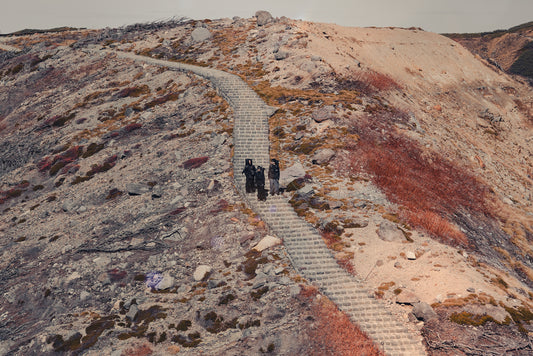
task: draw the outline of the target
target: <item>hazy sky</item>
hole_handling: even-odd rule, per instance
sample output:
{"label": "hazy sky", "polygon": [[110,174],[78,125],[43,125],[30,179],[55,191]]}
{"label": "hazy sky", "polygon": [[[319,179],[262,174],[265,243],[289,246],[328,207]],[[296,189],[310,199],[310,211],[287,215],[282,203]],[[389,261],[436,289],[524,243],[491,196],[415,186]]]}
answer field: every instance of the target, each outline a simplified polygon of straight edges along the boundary
{"label": "hazy sky", "polygon": [[96,28],[115,27],[136,23],[168,19],[174,17],[185,17],[195,19],[214,19],[237,16],[248,18],[253,16],[257,10],[267,10],[275,17],[285,16],[290,18],[321,22],[335,23],[346,26],[379,26],[420,27],[431,32],[481,32],[508,28],[526,22],[533,21],[533,0],[267,0],[261,1],[245,0],[5,0],[0,0],[0,33],[8,33],[27,28],[48,28],[64,26]]}

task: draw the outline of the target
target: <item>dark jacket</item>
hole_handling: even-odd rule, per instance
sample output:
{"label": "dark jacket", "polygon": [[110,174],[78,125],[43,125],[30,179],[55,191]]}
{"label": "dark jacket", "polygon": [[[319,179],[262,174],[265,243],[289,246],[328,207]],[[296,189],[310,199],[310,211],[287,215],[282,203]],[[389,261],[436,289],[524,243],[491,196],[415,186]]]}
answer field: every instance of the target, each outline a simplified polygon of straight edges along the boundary
{"label": "dark jacket", "polygon": [[258,166],[255,173],[255,177],[256,187],[260,187],[263,188],[265,184],[265,181],[264,168],[260,166]]}
{"label": "dark jacket", "polygon": [[254,165],[253,166],[252,161],[251,159],[247,159],[245,162],[245,166],[242,172],[246,177],[248,179],[253,179],[255,175],[256,169]]}
{"label": "dark jacket", "polygon": [[279,164],[277,160],[274,160],[274,163],[271,163],[269,167],[268,176],[269,179],[272,179],[279,180],[280,176],[280,173]]}

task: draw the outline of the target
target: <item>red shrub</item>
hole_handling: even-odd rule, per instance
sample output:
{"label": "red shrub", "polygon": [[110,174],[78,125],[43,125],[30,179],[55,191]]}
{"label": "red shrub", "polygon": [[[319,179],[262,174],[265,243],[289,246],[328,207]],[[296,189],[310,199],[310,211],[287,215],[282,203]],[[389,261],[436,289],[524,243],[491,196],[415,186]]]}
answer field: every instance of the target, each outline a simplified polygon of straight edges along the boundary
{"label": "red shrub", "polygon": [[186,169],[190,169],[197,168],[201,166],[208,161],[208,157],[206,156],[202,156],[204,157],[199,157],[190,159],[182,163],[182,167]]}
{"label": "red shrub", "polygon": [[40,173],[44,172],[51,168],[52,162],[51,158],[48,156],[44,158],[36,165]]}
{"label": "red shrub", "polygon": [[402,215],[405,219],[415,227],[422,228],[434,236],[439,237],[448,242],[462,244],[466,243],[466,237],[449,220],[457,211],[464,209],[492,216],[492,212],[487,198],[488,188],[471,174],[434,153],[422,152],[418,144],[405,138],[389,135],[386,140],[380,140],[372,139],[372,134],[366,135],[362,133],[360,142],[354,149],[354,153],[351,158],[350,165],[352,172],[369,172],[375,184],[383,190],[389,200],[406,208]]}
{"label": "red shrub", "polygon": [[122,89],[118,94],[117,94],[119,98],[130,97],[138,97],[142,95],[150,93],[150,89],[147,85],[143,85],[139,87],[130,87]]}
{"label": "red shrub", "polygon": [[73,146],[66,151],[62,153],[55,156],[51,163],[50,172],[49,172],[51,176],[55,175],[60,170],[64,167],[72,163],[78,159],[81,155],[83,150],[83,146]]}
{"label": "red shrub", "polygon": [[138,129],[142,127],[142,124],[138,123],[131,123],[121,128],[123,129],[120,129],[126,133],[128,133],[130,132]]}
{"label": "red shrub", "polygon": [[112,168],[116,165],[117,155],[113,155],[108,158],[101,164],[100,165],[96,164],[92,165],[91,170],[89,170],[86,174],[87,178],[93,176],[98,173],[106,172]]}
{"label": "red shrub", "polygon": [[115,268],[108,271],[108,275],[110,279],[112,282],[116,282],[126,277],[127,276],[127,272],[126,271],[122,271],[116,268]]}
{"label": "red shrub", "polygon": [[0,204],[4,204],[7,200],[19,197],[26,189],[29,185],[28,181],[24,180],[16,185],[15,187],[11,188],[6,191],[0,191]]}
{"label": "red shrub", "polygon": [[186,207],[180,207],[176,209],[169,213],[170,215],[175,216],[173,215],[178,215],[186,210]]}
{"label": "red shrub", "polygon": [[330,301],[322,297],[312,305],[312,311],[315,321],[309,333],[309,351],[311,355],[328,355],[351,356],[358,356],[362,355],[371,356],[384,355],[373,343],[372,340],[350,321],[348,316],[342,312]]}
{"label": "red shrub", "polygon": [[169,101],[173,101],[178,100],[180,93],[170,93],[155,99],[145,104],[144,109],[145,110],[155,107],[155,106],[163,104]]}
{"label": "red shrub", "polygon": [[351,274],[355,276],[356,274],[355,268],[351,261],[351,259],[347,258],[340,258],[338,259],[337,260],[337,264],[346,271]]}

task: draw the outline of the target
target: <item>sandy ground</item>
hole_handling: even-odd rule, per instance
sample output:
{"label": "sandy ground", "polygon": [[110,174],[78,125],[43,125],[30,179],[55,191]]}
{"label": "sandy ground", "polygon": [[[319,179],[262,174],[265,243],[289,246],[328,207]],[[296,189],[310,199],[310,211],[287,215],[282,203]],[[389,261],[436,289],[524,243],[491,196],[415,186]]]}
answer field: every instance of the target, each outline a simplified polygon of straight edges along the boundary
{"label": "sandy ground", "polygon": [[[370,289],[377,291],[379,287],[390,282],[395,282],[384,290],[386,298],[396,299],[393,291],[398,288],[402,289],[400,296],[406,297],[407,292],[413,293],[421,301],[431,304],[443,302],[447,299],[463,298],[472,293],[490,295],[496,299],[512,305],[516,302],[507,298],[507,293],[492,282],[491,278],[504,275],[483,264],[479,265],[474,257],[461,250],[445,245],[433,240],[421,233],[414,231],[411,237],[414,242],[402,241],[384,241],[376,234],[380,223],[377,219],[370,221],[367,227],[361,228],[346,229],[344,239],[353,246],[350,250],[354,252],[353,264],[359,277],[364,280]],[[512,287],[525,288],[521,283],[508,276],[504,276],[504,280]],[[415,254],[416,260],[407,259],[409,252]]]}

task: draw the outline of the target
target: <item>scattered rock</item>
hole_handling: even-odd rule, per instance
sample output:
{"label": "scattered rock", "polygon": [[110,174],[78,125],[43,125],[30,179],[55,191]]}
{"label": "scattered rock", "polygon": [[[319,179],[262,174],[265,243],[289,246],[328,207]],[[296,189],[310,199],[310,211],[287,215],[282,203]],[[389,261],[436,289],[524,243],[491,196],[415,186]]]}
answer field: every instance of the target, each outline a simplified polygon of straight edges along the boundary
{"label": "scattered rock", "polygon": [[212,36],[211,32],[206,28],[204,27],[198,27],[192,31],[191,36],[192,41],[196,43],[205,41],[211,38]]}
{"label": "scattered rock", "polygon": [[150,191],[149,186],[145,184],[135,183],[131,183],[126,185],[126,189],[129,195],[134,196],[141,195]]}
{"label": "scattered rock", "polygon": [[252,249],[261,252],[264,250],[282,243],[281,239],[278,238],[270,235],[267,235]]}
{"label": "scattered rock", "polygon": [[293,165],[285,170],[281,170],[280,175],[280,184],[281,186],[285,186],[294,180],[298,178],[302,178],[306,175],[306,171],[301,163],[298,162]]}
{"label": "scattered rock", "polygon": [[193,277],[195,281],[200,281],[207,277],[212,270],[212,267],[211,267],[207,265],[199,265],[196,269],[194,273],[193,272]]}
{"label": "scattered rock", "polygon": [[289,288],[289,293],[291,297],[295,297],[300,294],[301,289],[299,285],[291,285]]}
{"label": "scattered rock", "polygon": [[85,291],[81,291],[80,296],[80,300],[83,301],[87,300],[91,295],[89,292]]}
{"label": "scattered rock", "polygon": [[390,242],[395,241],[401,241],[405,240],[403,233],[397,228],[396,224],[388,220],[383,220],[381,223],[377,232],[378,235],[381,240]]}
{"label": "scattered rock", "polygon": [[301,188],[297,190],[297,194],[298,194],[301,196],[309,196],[314,194],[314,190],[311,185],[306,185]]}
{"label": "scattered rock", "polygon": [[164,290],[172,288],[174,286],[175,282],[174,278],[167,273],[164,273],[160,282],[156,284],[155,289],[160,290]]}
{"label": "scattered rock", "polygon": [[61,207],[63,211],[67,212],[71,212],[75,211],[78,207],[78,203],[72,200],[65,200],[62,205]]}
{"label": "scattered rock", "polygon": [[312,114],[312,119],[319,123],[334,118],[333,114],[335,109],[333,105],[328,105],[315,110]]}
{"label": "scattered rock", "polygon": [[405,290],[404,290],[399,294],[397,295],[396,299],[396,303],[401,304],[406,304],[413,305],[419,302],[420,302],[420,298],[411,291]]}
{"label": "scattered rock", "polygon": [[162,197],[163,193],[163,188],[159,185],[155,185],[152,190],[152,195],[150,196],[154,199],[157,199]]}
{"label": "scattered rock", "polygon": [[316,152],[312,157],[311,159],[313,163],[318,164],[323,164],[329,162],[335,155],[335,151],[329,148],[325,148],[327,149],[321,149]]}
{"label": "scattered rock", "polygon": [[438,317],[436,313],[429,304],[428,304],[424,302],[419,302],[414,305],[412,312],[413,314],[418,320],[427,321]]}
{"label": "scattered rock", "polygon": [[407,251],[406,254],[406,258],[409,260],[416,260],[416,256],[414,252],[412,251]]}
{"label": "scattered rock", "polygon": [[270,13],[268,11],[260,10],[255,13],[255,17],[257,18],[257,25],[259,26],[263,26],[274,21],[274,19]]}
{"label": "scattered rock", "polygon": [[139,309],[137,305],[136,304],[132,304],[129,308],[129,310],[126,315],[126,318],[129,318],[130,320],[134,320],[137,315],[139,311]]}
{"label": "scattered rock", "polygon": [[276,60],[283,60],[287,58],[288,58],[289,54],[287,51],[277,51],[274,56]]}

